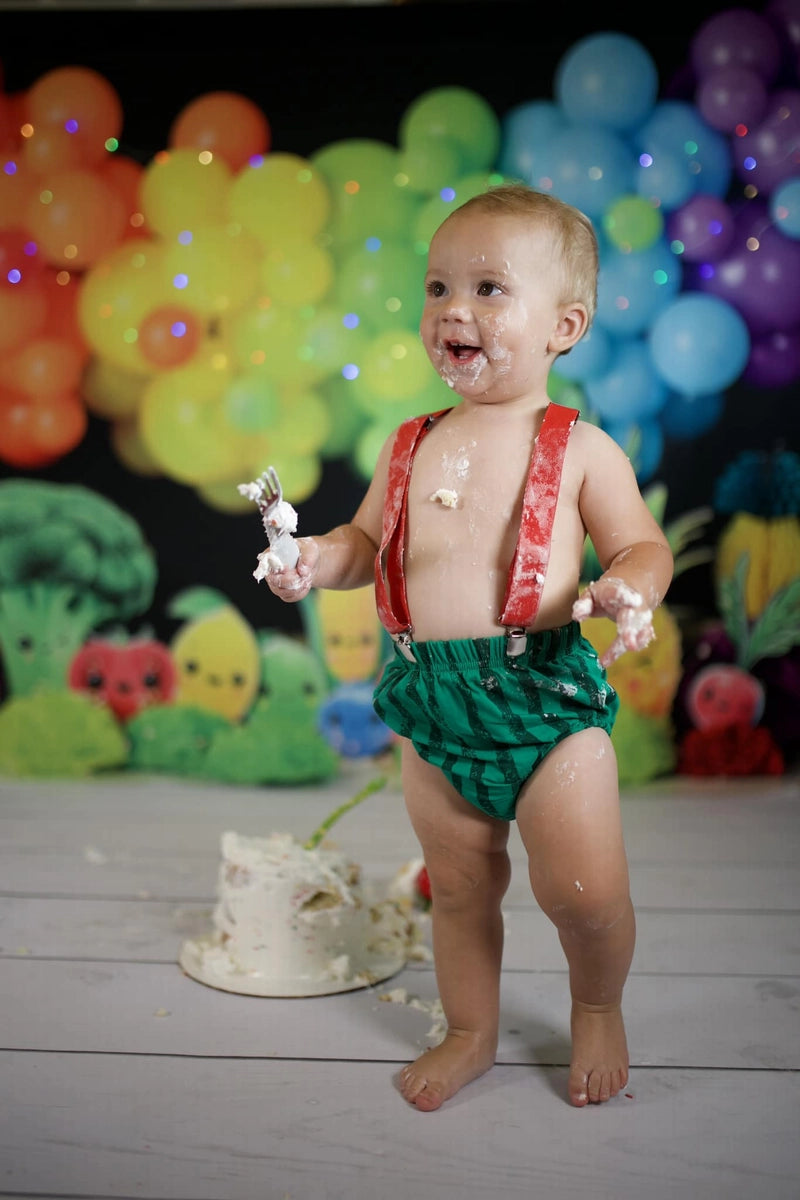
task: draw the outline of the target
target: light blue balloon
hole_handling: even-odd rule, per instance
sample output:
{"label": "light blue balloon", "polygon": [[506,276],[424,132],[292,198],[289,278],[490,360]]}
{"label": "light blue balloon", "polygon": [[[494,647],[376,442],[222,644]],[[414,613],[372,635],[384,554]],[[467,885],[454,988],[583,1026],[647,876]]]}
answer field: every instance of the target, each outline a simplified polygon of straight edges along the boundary
{"label": "light blue balloon", "polygon": [[660,156],[671,154],[683,165],[684,173],[690,177],[691,195],[696,191],[721,197],[727,195],[733,171],[731,150],[727,138],[707,124],[697,109],[690,102],[677,100],[662,100],[655,105],[651,114],[632,137],[639,165],[643,164],[643,156],[651,156],[657,165]]}
{"label": "light blue balloon", "polygon": [[647,152],[640,155],[639,162],[634,174],[636,192],[649,201],[656,201],[663,213],[669,213],[683,206],[695,193],[698,186],[697,177],[687,170],[686,153],[650,139]]}
{"label": "light blue balloon", "polygon": [[630,336],[643,333],[649,328],[655,318],[679,293],[683,278],[683,265],[664,238],[660,238],[655,244],[639,252],[624,253],[614,248],[605,249],[601,257],[598,281],[598,301],[595,322],[616,336]]}
{"label": "light blue balloon", "polygon": [[795,239],[800,239],[800,177],[793,177],[778,185],[772,192],[769,199],[769,211],[777,229],[788,238]]}
{"label": "light blue balloon", "polygon": [[677,392],[692,396],[708,395],[723,390],[736,380],[746,366],[750,351],[750,335],[743,317],[728,302],[713,295],[701,293],[683,293],[656,317],[648,336],[650,351],[656,371],[667,384]]}
{"label": "light blue balloon", "polygon": [[504,175],[531,182],[537,156],[553,135],[566,128],[567,122],[561,109],[552,101],[536,100],[519,105],[508,112],[501,122],[501,147],[497,170]]}
{"label": "light blue balloon", "polygon": [[663,455],[664,436],[659,422],[653,417],[637,423],[611,422],[602,424],[604,429],[629,456],[639,483],[643,484],[651,479],[660,463]]}
{"label": "light blue balloon", "polygon": [[655,370],[646,340],[639,338],[619,340],[615,346],[608,371],[603,375],[586,382],[585,389],[590,405],[599,415],[603,423],[635,423],[655,417],[663,407],[669,393],[668,387]]}
{"label": "light blue balloon", "polygon": [[718,423],[724,408],[724,396],[720,392],[709,395],[687,395],[679,393],[671,393],[660,413],[660,420],[663,432],[668,437],[678,439],[691,439],[705,433]]}
{"label": "light blue balloon", "polygon": [[568,126],[544,145],[535,162],[531,184],[539,190],[553,194],[580,209],[594,221],[599,221],[608,205],[622,194],[633,191],[634,158],[626,142],[613,131],[595,127]]}
{"label": "light blue balloon", "polygon": [[609,367],[613,351],[611,336],[601,326],[594,324],[578,343],[565,355],[559,356],[554,367],[558,375],[571,381],[583,382],[604,374]]}
{"label": "light blue balloon", "polygon": [[645,119],[654,105],[658,90],[658,72],[654,61],[643,45],[628,35],[614,32],[604,32],[585,37],[572,46],[559,62],[555,73],[554,94],[569,119],[576,124],[589,123],[620,131],[632,130]]}

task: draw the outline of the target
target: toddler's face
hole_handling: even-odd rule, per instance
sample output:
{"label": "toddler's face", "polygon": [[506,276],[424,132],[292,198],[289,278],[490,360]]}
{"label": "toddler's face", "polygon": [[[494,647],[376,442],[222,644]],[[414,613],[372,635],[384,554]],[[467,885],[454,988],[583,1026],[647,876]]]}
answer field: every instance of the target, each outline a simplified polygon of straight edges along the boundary
{"label": "toddler's face", "polygon": [[429,358],[444,380],[462,397],[500,400],[530,392],[545,385],[552,359],[547,356],[548,343],[561,317],[562,272],[547,232],[516,216],[474,212],[451,216],[437,232],[431,242],[426,279],[426,297],[420,331]]}

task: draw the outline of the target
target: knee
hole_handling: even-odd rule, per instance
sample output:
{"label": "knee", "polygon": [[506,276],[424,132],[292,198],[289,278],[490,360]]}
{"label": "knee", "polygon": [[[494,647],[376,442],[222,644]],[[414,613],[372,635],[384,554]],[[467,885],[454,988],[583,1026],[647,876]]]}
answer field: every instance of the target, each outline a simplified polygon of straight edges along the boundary
{"label": "knee", "polygon": [[470,907],[477,903],[483,906],[499,906],[510,882],[511,870],[508,853],[504,850],[487,854],[477,861],[472,859],[468,862],[446,857],[426,860],[434,904],[440,909],[456,910]]}
{"label": "knee", "polygon": [[570,890],[551,902],[546,912],[561,934],[582,939],[599,939],[611,934],[623,923],[633,919],[633,909],[629,894],[616,894],[603,891],[593,895],[587,887],[573,884]]}

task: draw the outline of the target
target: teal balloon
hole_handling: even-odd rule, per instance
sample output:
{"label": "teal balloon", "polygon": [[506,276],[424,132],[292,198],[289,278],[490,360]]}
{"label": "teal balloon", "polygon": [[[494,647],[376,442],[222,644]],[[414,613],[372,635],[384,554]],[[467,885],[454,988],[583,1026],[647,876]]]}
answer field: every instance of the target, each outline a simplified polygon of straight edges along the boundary
{"label": "teal balloon", "polygon": [[586,382],[585,389],[590,404],[604,422],[623,423],[637,423],[655,417],[664,406],[670,389],[656,371],[646,341],[640,338],[620,340],[615,347],[608,370],[604,374]]}
{"label": "teal balloon", "polygon": [[613,352],[613,340],[610,334],[599,325],[595,323],[577,344],[567,353],[559,356],[553,369],[563,378],[573,381],[582,382],[601,376],[608,370]]}
{"label": "teal balloon", "polygon": [[619,195],[633,191],[634,158],[624,139],[612,130],[594,126],[570,126],[549,140],[537,157],[531,182],[535,188],[554,195],[580,209],[594,221],[601,221],[604,212]]}
{"label": "teal balloon", "polygon": [[568,123],[561,109],[553,101],[535,100],[516,106],[503,117],[501,125],[501,146],[498,169],[502,174],[532,183],[539,154],[552,137],[566,128]]}
{"label": "teal balloon", "polygon": [[[733,173],[732,156],[728,138],[708,125],[691,102],[677,100],[664,100],[657,103],[648,119],[634,132],[633,141],[639,166],[636,181],[636,191],[649,198],[656,195],[666,212],[678,207],[696,192],[722,197],[727,194]],[[662,172],[661,182],[657,186],[647,174],[653,170]],[[652,159],[652,166],[647,165],[648,159]]]}
{"label": "teal balloon", "polygon": [[628,35],[611,32],[604,32],[588,36],[579,41],[566,53],[557,66],[555,78],[555,96],[568,119],[576,124],[590,124],[621,131],[632,130],[647,117],[656,100],[658,89],[658,73],[654,60],[643,45]]}
{"label": "teal balloon", "polygon": [[408,149],[436,138],[443,138],[457,143],[461,157],[463,174],[491,169],[495,166],[500,144],[500,120],[486,99],[474,91],[460,86],[444,86],[426,91],[409,105],[400,119],[398,138],[401,149]]}
{"label": "teal balloon", "polygon": [[650,350],[655,368],[667,385],[677,392],[693,396],[711,394],[725,389],[739,377],[747,363],[750,351],[750,335],[743,317],[726,301],[712,295],[697,293],[685,293],[678,297],[658,315],[648,335]]}
{"label": "teal balloon", "polygon": [[785,236],[791,239],[800,239],[800,177],[793,177],[778,185],[772,192],[769,198],[769,211],[776,228]]}
{"label": "teal balloon", "polygon": [[596,322],[608,332],[617,336],[630,336],[642,333],[648,329],[657,315],[672,302],[680,290],[683,279],[683,266],[666,241],[662,238],[643,251],[626,253],[606,247],[601,255],[598,279]]}
{"label": "teal balloon", "polygon": [[662,430],[667,437],[684,440],[693,438],[705,433],[717,424],[724,410],[724,395],[718,392],[710,395],[688,395],[677,393],[671,394],[659,415]]}

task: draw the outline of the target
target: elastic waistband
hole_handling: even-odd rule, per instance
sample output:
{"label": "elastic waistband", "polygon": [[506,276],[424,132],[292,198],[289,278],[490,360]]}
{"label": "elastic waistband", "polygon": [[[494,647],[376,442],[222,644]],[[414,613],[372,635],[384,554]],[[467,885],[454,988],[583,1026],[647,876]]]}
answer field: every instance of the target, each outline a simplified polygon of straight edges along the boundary
{"label": "elastic waistband", "polygon": [[[574,647],[581,637],[579,623],[573,622],[567,625],[553,629],[527,633],[527,648],[514,659],[507,655],[508,639],[505,634],[485,638],[441,640],[411,642],[411,648],[418,667],[435,672],[452,671],[471,667],[504,666],[542,663]],[[396,646],[396,653],[402,657],[402,652]]]}

